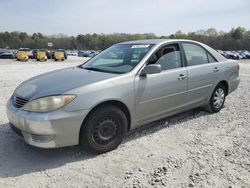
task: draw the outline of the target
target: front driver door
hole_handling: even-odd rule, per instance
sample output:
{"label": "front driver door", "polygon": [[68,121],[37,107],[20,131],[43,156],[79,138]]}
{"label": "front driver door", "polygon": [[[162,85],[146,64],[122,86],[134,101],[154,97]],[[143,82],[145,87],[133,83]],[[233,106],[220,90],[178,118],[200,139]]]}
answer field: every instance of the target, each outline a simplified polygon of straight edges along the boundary
{"label": "front driver door", "polygon": [[187,101],[187,72],[186,67],[183,67],[180,49],[178,44],[172,44],[163,47],[154,54],[151,59],[154,59],[154,61],[148,61],[147,65],[148,64],[156,63],[162,65],[162,72],[155,74],[150,74],[143,76],[137,75],[135,79],[135,87],[136,107],[136,111],[137,123],[147,122],[148,121],[157,119],[163,116],[173,112],[177,111],[186,105]]}

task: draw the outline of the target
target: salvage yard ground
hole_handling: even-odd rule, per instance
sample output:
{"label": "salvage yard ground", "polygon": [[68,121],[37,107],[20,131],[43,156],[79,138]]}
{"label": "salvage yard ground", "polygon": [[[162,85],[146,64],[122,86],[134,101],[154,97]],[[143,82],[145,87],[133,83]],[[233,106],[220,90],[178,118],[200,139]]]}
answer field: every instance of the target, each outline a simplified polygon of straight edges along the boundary
{"label": "salvage yard ground", "polygon": [[18,84],[29,78],[42,73],[54,70],[77,65],[87,59],[70,56],[66,62],[42,62],[31,61],[23,63],[12,60],[0,60],[0,188],[5,187],[119,187],[165,187],[239,187],[243,186],[250,187],[250,60],[240,61],[240,74],[241,82],[239,88],[226,99],[225,106],[218,114],[210,114],[201,110],[197,109],[153,123],[128,135],[120,147],[111,152],[97,156],[88,154],[79,147],[72,147],[46,150],[35,148],[26,144],[17,138],[9,128],[5,110],[6,101],[11,95]]}

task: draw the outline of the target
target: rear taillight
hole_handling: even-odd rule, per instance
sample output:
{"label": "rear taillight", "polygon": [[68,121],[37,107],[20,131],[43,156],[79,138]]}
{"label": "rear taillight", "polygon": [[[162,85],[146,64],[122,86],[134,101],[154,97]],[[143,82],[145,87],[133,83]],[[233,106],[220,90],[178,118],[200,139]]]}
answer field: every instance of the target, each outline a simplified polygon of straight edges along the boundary
{"label": "rear taillight", "polygon": [[238,62],[237,67],[239,71],[240,67],[239,63]]}

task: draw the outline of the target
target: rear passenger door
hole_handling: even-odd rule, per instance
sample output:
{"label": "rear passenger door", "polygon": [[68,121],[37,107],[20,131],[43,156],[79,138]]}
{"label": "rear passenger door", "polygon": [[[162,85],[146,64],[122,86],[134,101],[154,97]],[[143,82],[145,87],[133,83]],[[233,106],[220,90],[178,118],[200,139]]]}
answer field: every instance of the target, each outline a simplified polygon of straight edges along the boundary
{"label": "rear passenger door", "polygon": [[219,64],[215,58],[204,48],[196,43],[184,42],[182,44],[185,54],[188,76],[188,103],[191,104],[199,104],[204,103],[210,98],[211,92],[211,91],[216,83],[219,71],[220,71],[219,66]]}

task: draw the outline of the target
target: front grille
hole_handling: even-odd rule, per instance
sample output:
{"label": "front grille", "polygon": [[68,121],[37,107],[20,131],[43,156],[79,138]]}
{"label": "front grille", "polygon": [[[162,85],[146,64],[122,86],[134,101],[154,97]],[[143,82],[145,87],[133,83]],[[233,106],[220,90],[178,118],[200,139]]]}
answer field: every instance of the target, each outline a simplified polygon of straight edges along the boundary
{"label": "front grille", "polygon": [[15,126],[10,123],[10,127],[16,135],[22,138],[23,138],[23,135],[20,129],[16,128]]}
{"label": "front grille", "polygon": [[24,106],[28,101],[28,100],[18,96],[14,95],[14,103],[17,108],[20,108]]}

